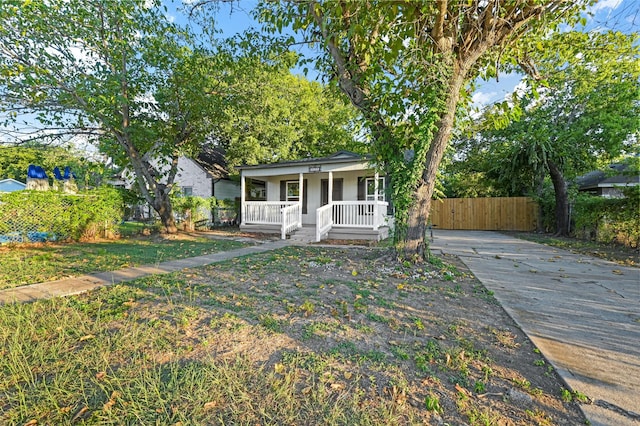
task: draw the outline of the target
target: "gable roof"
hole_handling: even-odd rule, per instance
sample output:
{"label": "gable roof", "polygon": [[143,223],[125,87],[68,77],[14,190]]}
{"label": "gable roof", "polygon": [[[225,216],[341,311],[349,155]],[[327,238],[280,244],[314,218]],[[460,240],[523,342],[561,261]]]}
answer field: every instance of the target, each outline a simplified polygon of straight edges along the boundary
{"label": "gable roof", "polygon": [[613,176],[608,176],[608,174],[599,170],[593,171],[579,177],[576,180],[579,190],[584,190],[595,189],[599,187],[628,186],[627,185],[639,184],[639,177],[623,173],[627,168],[627,164],[611,164],[609,168],[619,173]]}
{"label": "gable roof", "polygon": [[372,157],[369,155],[362,155],[350,151],[342,150],[328,156],[322,157],[311,157],[302,159],[285,161],[275,163],[254,165],[244,165],[236,167],[240,170],[248,169],[278,168],[284,166],[311,165],[318,164],[334,164],[354,162],[366,162],[370,161]]}
{"label": "gable roof", "polygon": [[1,179],[0,182],[0,190],[1,192],[3,187],[4,188],[14,191],[26,188],[26,184],[12,178],[8,178],[6,179]]}
{"label": "gable roof", "polygon": [[228,179],[229,175],[228,168],[225,156],[225,152],[223,149],[215,147],[211,145],[204,145],[200,153],[193,160],[199,165],[214,179]]}

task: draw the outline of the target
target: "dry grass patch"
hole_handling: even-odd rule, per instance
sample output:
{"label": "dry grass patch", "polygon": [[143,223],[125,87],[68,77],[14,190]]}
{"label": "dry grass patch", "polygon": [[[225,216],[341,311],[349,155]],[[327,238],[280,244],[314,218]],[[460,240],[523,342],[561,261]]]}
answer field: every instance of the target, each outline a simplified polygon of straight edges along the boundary
{"label": "dry grass patch", "polygon": [[10,424],[157,424],[484,424],[577,424],[585,422],[575,404],[562,401],[560,380],[548,366],[534,364],[539,358],[531,344],[479,282],[453,257],[417,267],[399,264],[387,250],[363,248],[289,248],[163,276],[153,276],[81,296],[0,308],[1,369],[0,384],[0,422]]}

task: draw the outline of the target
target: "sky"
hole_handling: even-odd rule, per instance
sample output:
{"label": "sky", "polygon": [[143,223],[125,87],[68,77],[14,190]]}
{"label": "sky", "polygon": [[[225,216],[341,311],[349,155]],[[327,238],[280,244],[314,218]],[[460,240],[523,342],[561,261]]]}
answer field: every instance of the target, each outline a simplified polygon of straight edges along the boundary
{"label": "sky", "polygon": [[[595,31],[618,30],[624,32],[638,31],[640,28],[640,0],[601,0],[588,10],[592,17],[588,17],[586,31]],[[484,106],[503,101],[516,89],[522,78],[520,74],[504,74],[499,76],[498,81],[494,80],[479,82],[476,90],[473,96],[473,101],[476,106]]]}

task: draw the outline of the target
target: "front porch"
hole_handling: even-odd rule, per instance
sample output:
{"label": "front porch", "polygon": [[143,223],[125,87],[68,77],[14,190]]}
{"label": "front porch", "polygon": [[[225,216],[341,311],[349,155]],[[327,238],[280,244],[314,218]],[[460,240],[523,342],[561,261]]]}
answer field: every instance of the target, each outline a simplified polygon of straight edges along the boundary
{"label": "front porch", "polygon": [[[314,228],[316,242],[326,239],[345,239],[374,240],[378,241],[388,237],[393,224],[393,218],[387,215],[388,203],[383,201],[336,201],[316,209],[314,223],[305,224],[304,228]],[[248,231],[280,234],[281,238],[285,239],[303,227],[301,216],[302,207],[301,203],[295,203],[260,201],[247,201],[242,204],[242,218],[240,229]]]}
{"label": "front porch", "polygon": [[344,151],[325,158],[315,158],[271,164],[241,167],[241,229],[262,232],[278,233],[283,240],[303,227],[314,229],[315,241],[331,238],[340,239],[364,239],[381,240],[388,236],[393,222],[386,196],[388,181],[369,165],[368,157]]}

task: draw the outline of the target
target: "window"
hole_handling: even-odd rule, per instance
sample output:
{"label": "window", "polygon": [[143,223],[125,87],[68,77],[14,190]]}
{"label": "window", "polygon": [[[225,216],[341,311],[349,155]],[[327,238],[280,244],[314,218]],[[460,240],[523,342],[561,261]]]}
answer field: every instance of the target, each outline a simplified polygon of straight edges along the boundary
{"label": "window", "polygon": [[193,194],[192,187],[188,186],[186,186],[181,188],[182,194],[184,196],[192,196]]}
{"label": "window", "polygon": [[[366,201],[373,201],[376,199],[375,194],[376,193],[375,188],[375,178],[366,178],[365,186],[366,188]],[[385,201],[385,178],[381,177],[378,180],[378,201]]]}
{"label": "window", "polygon": [[299,181],[287,181],[286,184],[286,201],[299,201],[300,197],[300,194]]}
{"label": "window", "polygon": [[247,181],[247,201],[267,201],[266,186],[266,182],[258,180],[252,179]]}

